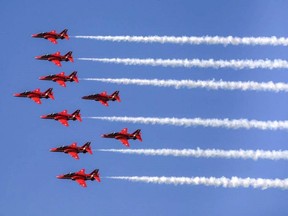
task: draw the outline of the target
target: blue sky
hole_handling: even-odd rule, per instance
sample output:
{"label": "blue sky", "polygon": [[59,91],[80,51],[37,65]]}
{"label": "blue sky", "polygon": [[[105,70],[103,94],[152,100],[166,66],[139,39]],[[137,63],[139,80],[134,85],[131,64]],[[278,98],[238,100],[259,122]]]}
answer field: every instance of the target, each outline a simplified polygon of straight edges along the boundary
{"label": "blue sky", "polygon": [[[80,78],[93,77],[113,78],[204,79],[222,79],[228,81],[267,81],[284,82],[288,79],[287,70],[249,70],[182,68],[172,68],[107,64],[76,60],[81,57],[110,58],[170,58],[259,59],[286,59],[287,47],[255,46],[223,46],[159,44],[115,43],[71,38],[55,45],[45,40],[31,38],[31,34],[44,31],[69,29],[69,35],[115,35],[224,36],[286,36],[288,23],[287,11],[288,3],[284,1],[232,1],[162,1],[87,1],[12,1],[3,2],[0,9],[1,37],[0,65],[2,90],[0,98],[2,155],[0,161],[0,167],[2,171],[0,189],[0,215],[73,215],[86,214],[109,215],[251,215],[287,215],[287,191],[275,189],[261,190],[249,188],[226,189],[219,187],[158,185],[103,179],[101,183],[87,182],[88,188],[84,189],[74,182],[55,179],[57,175],[86,168],[87,172],[99,167],[102,176],[196,176],[272,178],[286,178],[288,169],[286,161],[266,161],[153,157],[96,152],[92,155],[80,155],[81,160],[77,161],[67,155],[49,152],[50,148],[77,142],[81,145],[88,141],[92,141],[92,148],[124,148],[119,141],[100,138],[101,134],[120,130],[126,126],[131,131],[142,128],[143,143],[130,141],[131,148],[199,148],[285,150],[288,138],[287,131],[234,130],[215,128],[145,125],[84,119],[82,123],[72,122],[68,128],[54,121],[40,119],[40,115],[66,110],[71,112],[79,108],[83,116],[122,116],[228,118],[235,119],[242,118],[262,120],[286,120],[288,100],[285,93],[226,91],[216,91],[201,89],[181,89],[116,85],[81,80],[79,84],[69,83],[65,89],[55,83],[37,80],[41,76],[64,71],[68,73],[77,70]],[[56,101],[44,100],[41,106],[27,99],[12,97],[13,93],[39,88],[43,90],[53,86]],[[107,108],[96,102],[81,100],[83,95],[105,91],[109,93],[119,89],[122,103],[113,103]],[[73,50],[75,63],[62,63],[62,69],[50,63],[35,60],[33,56],[60,51],[64,53]]]}

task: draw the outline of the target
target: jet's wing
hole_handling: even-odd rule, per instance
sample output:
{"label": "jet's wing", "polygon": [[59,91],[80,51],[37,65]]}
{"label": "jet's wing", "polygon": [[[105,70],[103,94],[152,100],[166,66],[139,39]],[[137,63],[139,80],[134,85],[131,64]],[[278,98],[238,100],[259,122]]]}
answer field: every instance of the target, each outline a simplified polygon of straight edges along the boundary
{"label": "jet's wing", "polygon": [[55,38],[48,37],[47,39],[51,42],[55,44],[57,44],[57,42]]}
{"label": "jet's wing", "polygon": [[60,67],[62,66],[59,60],[55,59],[54,59],[52,60],[51,60],[54,64]]}
{"label": "jet's wing", "polygon": [[77,147],[77,142],[76,144],[75,142],[71,144],[70,147],[74,148]]}
{"label": "jet's wing", "polygon": [[68,121],[66,119],[60,118],[62,119],[58,119],[59,122],[65,126],[69,126]]}
{"label": "jet's wing", "polygon": [[69,155],[78,160],[79,160],[79,157],[77,153],[75,152],[68,152]]}
{"label": "jet's wing", "polygon": [[78,174],[85,174],[85,169],[81,169],[81,170],[76,173]]}
{"label": "jet's wing", "polygon": [[125,128],[123,129],[122,129],[120,133],[123,134],[127,134],[128,130],[129,129]]}
{"label": "jet's wing", "polygon": [[62,72],[56,75],[62,76],[65,76],[65,74],[66,73]]}
{"label": "jet's wing", "polygon": [[80,185],[83,187],[87,187],[87,185],[84,179],[76,179],[75,181]]}
{"label": "jet's wing", "polygon": [[107,92],[105,91],[99,94],[102,96],[107,96]]}
{"label": "jet's wing", "polygon": [[64,111],[60,112],[62,114],[67,115],[67,110],[62,110]]}
{"label": "jet's wing", "polygon": [[99,100],[100,103],[105,106],[109,106],[107,102],[108,101]]}
{"label": "jet's wing", "polygon": [[41,104],[41,102],[40,98],[36,97],[31,97],[32,100],[38,104]]}
{"label": "jet's wing", "polygon": [[123,144],[127,147],[130,147],[128,140],[124,138],[120,138],[122,139],[119,139],[122,143]]}
{"label": "jet's wing", "polygon": [[57,83],[63,87],[66,87],[66,83],[62,80],[56,80]]}

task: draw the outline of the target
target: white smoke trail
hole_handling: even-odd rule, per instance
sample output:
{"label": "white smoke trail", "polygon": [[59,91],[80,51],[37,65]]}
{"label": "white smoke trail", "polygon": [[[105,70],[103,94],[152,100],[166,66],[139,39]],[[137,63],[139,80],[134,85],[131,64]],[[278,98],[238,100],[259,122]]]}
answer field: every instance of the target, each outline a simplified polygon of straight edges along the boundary
{"label": "white smoke trail", "polygon": [[141,65],[152,66],[175,67],[183,67],[190,68],[194,67],[207,68],[213,68],[217,69],[222,68],[245,69],[288,69],[288,61],[279,59],[271,60],[268,59],[264,60],[263,59],[257,60],[217,60],[211,59],[207,60],[195,59],[152,59],[124,58],[78,58],[78,60],[94,61],[98,62],[107,63],[112,63],[128,65]]}
{"label": "white smoke trail", "polygon": [[244,82],[236,81],[238,82],[233,81],[227,82],[229,81],[225,81],[219,80],[221,81],[209,80],[205,81],[201,80],[165,80],[151,79],[153,80],[145,79],[133,79],[123,78],[119,79],[103,78],[84,78],[80,80],[95,81],[104,82],[108,83],[112,83],[128,85],[143,85],[150,86],[169,87],[173,87],[177,89],[182,88],[204,88],[216,90],[220,89],[231,90],[240,90],[244,91],[248,90],[263,91],[268,91],[277,92],[281,91],[288,92],[288,83],[275,83],[271,81],[269,82],[256,82],[250,81]]}
{"label": "white smoke trail", "polygon": [[128,116],[120,117],[112,116],[110,117],[86,117],[84,118],[93,119],[121,122],[139,123],[146,124],[152,124],[167,125],[182,126],[189,127],[193,126],[214,127],[220,127],[234,129],[241,129],[239,128],[249,129],[272,130],[288,130],[288,121],[260,121],[256,120],[238,119],[211,119],[191,118],[193,119],[185,118],[163,118],[141,117],[126,117]]}
{"label": "white smoke trail", "polygon": [[283,189],[288,189],[288,179],[274,179],[252,178],[243,178],[235,177],[229,178],[223,177],[219,178],[211,177],[207,178],[207,177],[164,177],[137,176],[115,176],[113,177],[107,177],[111,179],[124,180],[134,182],[138,182],[149,183],[160,184],[189,185],[197,185],[212,186],[219,187],[221,186],[225,188],[235,188],[242,187],[246,188],[250,187],[264,189],[272,188]]}
{"label": "white smoke trail", "polygon": [[205,150],[198,148],[196,149],[184,149],[180,150],[174,149],[123,149],[100,149],[96,151],[119,153],[126,154],[133,154],[151,156],[169,156],[180,157],[211,158],[215,158],[236,159],[251,159],[256,160],[260,159],[279,160],[288,160],[288,150],[283,151],[279,151],[273,150],[274,151],[254,150],[231,150],[209,149]]}
{"label": "white smoke trail", "polygon": [[270,37],[237,37],[229,36],[225,37],[217,36],[204,36],[200,37],[192,36],[191,37],[183,36],[178,37],[172,36],[74,36],[75,38],[88,39],[92,39],[101,41],[124,42],[131,42],[154,43],[158,43],[187,44],[199,45],[202,44],[213,45],[220,44],[225,46],[228,45],[262,45],[283,46],[288,46],[288,38],[280,37],[279,38],[274,36]]}

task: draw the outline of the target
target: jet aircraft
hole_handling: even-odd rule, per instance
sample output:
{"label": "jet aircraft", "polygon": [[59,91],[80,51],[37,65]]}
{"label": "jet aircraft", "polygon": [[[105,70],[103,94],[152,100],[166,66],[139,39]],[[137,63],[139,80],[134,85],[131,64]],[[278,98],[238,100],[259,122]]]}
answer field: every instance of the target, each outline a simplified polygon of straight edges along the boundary
{"label": "jet aircraft", "polygon": [[54,96],[52,90],[54,89],[50,88],[44,92],[41,92],[39,88],[36,89],[32,91],[26,91],[21,93],[17,93],[13,95],[16,97],[26,97],[31,99],[38,104],[41,104],[41,100],[42,98],[46,98],[46,99],[50,98],[54,100]]}
{"label": "jet aircraft", "polygon": [[71,173],[71,172],[67,174],[62,175],[58,175],[57,178],[60,179],[70,179],[77,182],[77,183],[83,187],[87,187],[86,180],[90,180],[93,181],[95,180],[99,182],[101,181],[100,178],[99,169],[96,169],[89,174],[87,174],[85,173],[85,169],[81,169],[80,171]]}
{"label": "jet aircraft", "polygon": [[56,65],[60,67],[62,66],[61,63],[61,61],[65,61],[68,62],[66,61],[74,62],[74,60],[72,56],[72,51],[67,52],[65,55],[61,55],[59,51],[53,54],[47,54],[40,56],[36,56],[35,59],[40,60],[46,60],[51,61]]}
{"label": "jet aircraft", "polygon": [[80,113],[80,110],[76,110],[74,113],[70,114],[67,113],[67,110],[63,110],[62,112],[57,113],[53,113],[46,115],[42,115],[41,118],[44,119],[53,119],[57,121],[58,121],[65,126],[69,126],[68,121],[69,120],[73,120],[73,121],[77,120],[81,122],[82,121]]}
{"label": "jet aircraft", "polygon": [[54,30],[53,30],[49,32],[43,32],[35,34],[32,34],[32,37],[37,38],[42,38],[46,39],[55,44],[57,44],[57,39],[61,39],[61,40],[65,38],[67,40],[69,40],[69,37],[67,33],[68,29],[64,29],[62,32],[58,33]]}
{"label": "jet aircraft", "polygon": [[128,140],[131,139],[135,140],[137,139],[142,142],[141,131],[142,130],[138,129],[134,132],[131,134],[128,133],[128,129],[126,128],[125,128],[119,132],[115,132],[107,134],[103,134],[102,137],[105,138],[113,138],[119,140],[127,147],[129,147],[130,146]]}
{"label": "jet aircraft", "polygon": [[119,91],[116,91],[110,95],[107,95],[107,92],[105,91],[99,94],[87,95],[89,96],[83,96],[82,99],[91,100],[99,101],[99,102],[105,106],[109,106],[108,103],[108,101],[113,101],[117,100],[118,102],[122,101],[120,100]]}
{"label": "jet aircraft", "polygon": [[66,76],[65,73],[66,72],[62,72],[58,74],[54,74],[46,76],[43,76],[38,79],[42,80],[46,80],[56,82],[63,87],[66,87],[66,83],[64,82],[71,81],[69,82],[74,82],[74,81],[78,83],[79,83],[79,81],[77,75],[77,71],[75,71],[70,74],[71,75]]}
{"label": "jet aircraft", "polygon": [[77,143],[72,143],[72,144],[68,146],[64,146],[50,149],[51,152],[63,152],[67,154],[68,154],[74,158],[78,160],[79,158],[78,153],[84,153],[84,154],[88,152],[90,154],[92,154],[92,150],[90,146],[91,142],[87,142],[82,146],[77,146]]}

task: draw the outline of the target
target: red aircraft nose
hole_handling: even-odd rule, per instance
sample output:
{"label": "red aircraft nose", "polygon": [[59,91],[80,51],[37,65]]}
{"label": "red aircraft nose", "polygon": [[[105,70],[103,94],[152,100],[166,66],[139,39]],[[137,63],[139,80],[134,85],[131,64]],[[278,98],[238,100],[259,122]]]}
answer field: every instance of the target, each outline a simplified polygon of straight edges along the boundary
{"label": "red aircraft nose", "polygon": [[13,96],[18,97],[21,95],[18,93],[15,94],[13,94]]}
{"label": "red aircraft nose", "polygon": [[41,115],[43,116],[40,116],[40,118],[44,119],[48,116],[45,115]]}
{"label": "red aircraft nose", "polygon": [[[39,76],[39,80],[45,80],[45,76],[41,76],[40,78]],[[35,58],[36,58],[36,57],[35,56]]]}
{"label": "red aircraft nose", "polygon": [[64,177],[64,175],[60,175],[56,176],[56,178],[60,179]]}
{"label": "red aircraft nose", "polygon": [[41,56],[36,56],[35,59],[41,59]]}
{"label": "red aircraft nose", "polygon": [[50,152],[54,152],[58,149],[56,148],[52,148],[51,147]]}
{"label": "red aircraft nose", "polygon": [[37,34],[33,34],[30,36],[34,37],[37,37]]}

